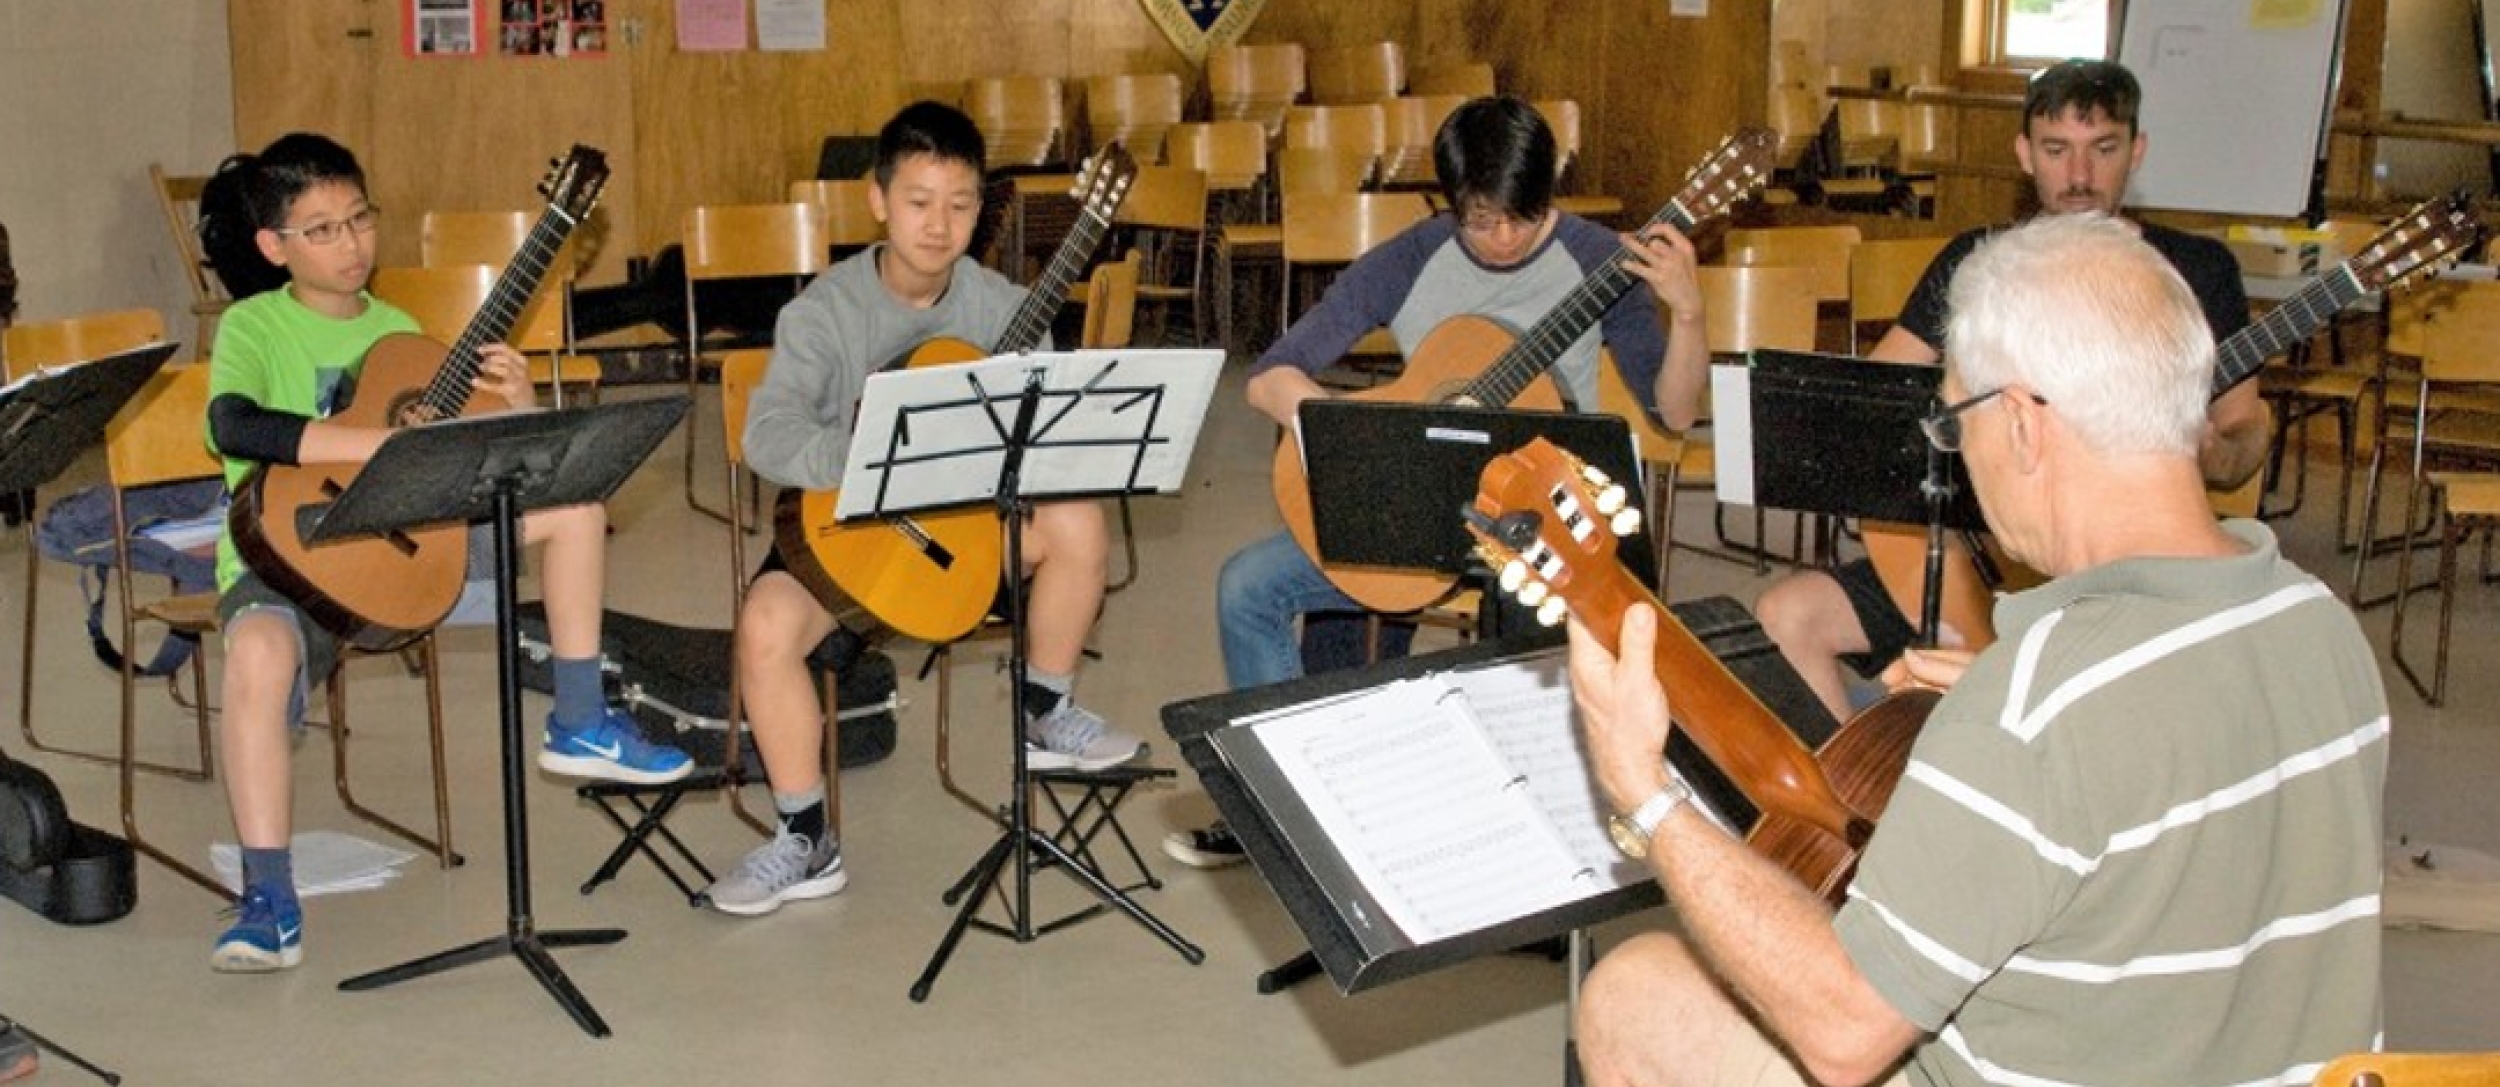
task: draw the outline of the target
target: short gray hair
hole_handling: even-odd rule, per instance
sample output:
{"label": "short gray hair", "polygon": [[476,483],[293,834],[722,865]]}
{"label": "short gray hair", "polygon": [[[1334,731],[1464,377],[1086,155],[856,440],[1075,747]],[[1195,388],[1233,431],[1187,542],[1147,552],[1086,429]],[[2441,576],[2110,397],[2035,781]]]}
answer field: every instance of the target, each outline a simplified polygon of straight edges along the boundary
{"label": "short gray hair", "polygon": [[2043,216],[1988,238],[1962,263],[1949,288],[1948,354],[1966,392],[1979,393],[2016,383],[2036,391],[2096,451],[2111,453],[2167,452],[2195,456],[2202,436],[2215,357],[2213,336],[2197,300],[2177,271],[2129,225],[2098,213]]}

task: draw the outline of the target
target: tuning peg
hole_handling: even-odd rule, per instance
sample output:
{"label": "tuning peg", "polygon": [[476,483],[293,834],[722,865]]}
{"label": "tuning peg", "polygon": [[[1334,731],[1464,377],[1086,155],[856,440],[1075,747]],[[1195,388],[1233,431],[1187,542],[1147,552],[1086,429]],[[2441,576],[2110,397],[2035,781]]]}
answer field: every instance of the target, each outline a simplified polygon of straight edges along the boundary
{"label": "tuning peg", "polygon": [[1500,587],[1506,592],[1516,593],[1527,580],[1529,571],[1525,561],[1513,556],[1502,568],[1499,578]]}
{"label": "tuning peg", "polygon": [[1564,600],[1559,596],[1546,598],[1536,611],[1536,618],[1540,625],[1548,627],[1559,625],[1567,614],[1568,609]]}
{"label": "tuning peg", "polygon": [[1642,523],[1642,515],[1637,507],[1626,506],[1614,512],[1609,521],[1609,526],[1614,536],[1619,539],[1631,536],[1639,531]]}
{"label": "tuning peg", "polygon": [[1516,594],[1518,600],[1523,606],[1535,607],[1547,600],[1551,593],[1550,588],[1543,581],[1529,581],[1517,589]]}

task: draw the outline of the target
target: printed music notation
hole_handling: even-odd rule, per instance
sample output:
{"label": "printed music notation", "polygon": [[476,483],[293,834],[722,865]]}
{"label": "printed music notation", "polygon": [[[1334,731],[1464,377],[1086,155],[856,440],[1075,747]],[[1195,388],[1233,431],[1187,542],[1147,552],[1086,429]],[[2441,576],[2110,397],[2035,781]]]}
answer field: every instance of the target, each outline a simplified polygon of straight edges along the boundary
{"label": "printed music notation", "polygon": [[1595,895],[1642,876],[1637,868],[1623,867],[1604,837],[1602,818],[1581,757],[1557,655],[1549,660],[1400,681],[1350,697],[1296,707],[1258,721],[1250,728],[1355,875],[1401,933],[1418,944],[1450,937]]}

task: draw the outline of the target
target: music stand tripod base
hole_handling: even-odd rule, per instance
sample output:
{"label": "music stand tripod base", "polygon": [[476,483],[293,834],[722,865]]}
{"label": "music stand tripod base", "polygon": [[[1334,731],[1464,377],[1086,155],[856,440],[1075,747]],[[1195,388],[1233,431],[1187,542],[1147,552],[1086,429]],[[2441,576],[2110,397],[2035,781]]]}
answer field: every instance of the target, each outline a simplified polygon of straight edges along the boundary
{"label": "music stand tripod base", "polygon": [[390,437],[305,538],[311,542],[449,522],[491,519],[496,557],[498,663],[508,919],[504,933],[341,981],[340,991],[369,991],[509,954],[518,961],[587,1034],[605,1038],[613,1032],[550,955],[551,949],[612,944],[626,938],[622,929],[540,931],[531,916],[521,695],[515,656],[519,645],[516,577],[521,515],[525,511],[605,501],[677,423],[688,403],[681,396],[566,411],[499,414],[402,430]]}

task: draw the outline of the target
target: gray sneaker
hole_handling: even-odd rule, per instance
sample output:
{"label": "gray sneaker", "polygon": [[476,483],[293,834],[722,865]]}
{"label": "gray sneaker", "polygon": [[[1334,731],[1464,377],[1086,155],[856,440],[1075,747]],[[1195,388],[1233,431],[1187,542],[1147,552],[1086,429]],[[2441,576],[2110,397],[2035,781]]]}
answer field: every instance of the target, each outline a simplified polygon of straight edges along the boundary
{"label": "gray sneaker", "polygon": [[770,841],[750,852],[733,873],[716,881],[703,895],[705,902],[718,911],[740,916],[758,916],[775,911],[783,902],[827,897],[841,891],[848,883],[837,842],[812,843],[809,838],[783,830]]}
{"label": "gray sneaker", "polygon": [[1029,769],[1059,769],[1098,770],[1115,766],[1146,754],[1148,744],[1133,735],[1111,727],[1102,717],[1076,704],[1072,699],[1063,698],[1055,710],[1026,724],[1026,756]]}

